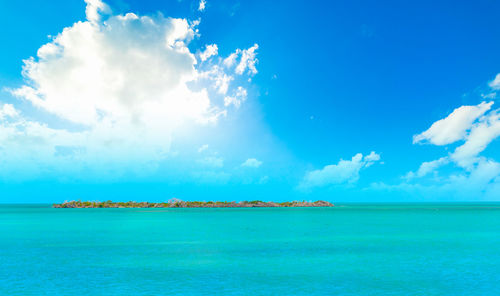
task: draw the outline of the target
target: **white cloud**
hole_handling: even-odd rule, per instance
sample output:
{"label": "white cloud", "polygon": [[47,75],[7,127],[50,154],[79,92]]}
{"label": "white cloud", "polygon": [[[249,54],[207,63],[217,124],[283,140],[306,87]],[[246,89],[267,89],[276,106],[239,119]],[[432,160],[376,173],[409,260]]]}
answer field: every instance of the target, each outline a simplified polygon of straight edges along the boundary
{"label": "white cloud", "polygon": [[380,155],[372,151],[370,154],[364,157],[361,153],[356,154],[351,160],[345,160],[341,159],[337,164],[328,165],[321,169],[307,172],[299,186],[299,188],[305,189],[330,185],[353,183],[357,182],[359,178],[359,173],[362,169],[370,166],[375,162],[380,161]]}
{"label": "white cloud", "polygon": [[375,162],[380,160],[380,155],[372,151],[368,156],[367,154],[364,158],[364,162],[365,161],[367,166],[369,166],[373,164]]}
{"label": "white cloud", "polygon": [[258,48],[258,44],[254,44],[254,46],[253,46],[248,49],[241,51],[241,57],[240,62],[234,71],[238,74],[242,74],[244,73],[247,68],[250,74],[257,74],[257,70],[255,66],[258,61],[256,58],[256,51]]}
{"label": "white cloud", "polygon": [[19,114],[18,112],[12,104],[4,104],[4,105],[0,107],[0,121],[1,121],[8,118],[14,118],[18,116]]}
{"label": "white cloud", "polygon": [[237,58],[241,51],[241,50],[238,49],[236,52],[232,53],[226,58],[225,58],[223,62],[226,67],[232,67],[235,63]]}
{"label": "white cloud", "polygon": [[109,13],[110,11],[109,7],[104,3],[100,0],[84,0],[86,3],[86,16],[88,21],[95,23],[100,21],[101,15],[100,13]]}
{"label": "white cloud", "polygon": [[450,161],[448,157],[443,157],[436,160],[422,163],[416,173],[412,172],[408,173],[405,178],[409,180],[416,177],[423,177],[433,172],[440,167],[449,163],[449,161]]}
{"label": "white cloud", "polygon": [[421,165],[420,174],[417,171],[417,176],[424,176],[423,172],[427,172],[428,168],[438,164],[444,164],[445,159],[454,161],[458,166],[469,169],[473,169],[474,164],[478,162],[478,155],[495,139],[500,135],[500,120],[499,109],[490,110],[494,102],[486,103],[484,102],[476,106],[463,106],[454,110],[449,116],[434,123],[428,130],[421,134],[414,137],[414,142],[418,142],[424,139],[435,145],[444,145],[453,143],[459,140],[464,140],[463,144],[456,148],[454,152],[450,154],[450,158],[441,158],[439,162],[426,162]]}
{"label": "white cloud", "polygon": [[201,52],[199,56],[201,60],[201,61],[205,61],[212,56],[214,56],[218,54],[218,48],[217,44],[210,44],[212,45],[207,45],[205,51]]}
{"label": "white cloud", "polygon": [[142,124],[159,129],[174,126],[187,119],[202,122],[208,121],[216,115],[217,110],[212,108],[210,99],[205,90],[195,91],[190,90],[186,83],[196,78],[195,59],[185,44],[192,38],[193,31],[186,20],[159,17],[155,18],[145,16],[140,18],[125,18],[111,17],[103,24],[80,22],[66,29],[50,43],[42,47],[38,53],[38,61],[32,58],[25,61],[23,73],[29,84],[13,91],[14,94],[49,112],[67,120],[89,126],[94,126],[106,121],[117,124]]}
{"label": "white cloud", "polygon": [[457,162],[457,164],[463,167],[470,168],[473,164],[477,162],[477,158],[478,154],[485,150],[490,143],[500,135],[500,120],[499,109],[492,111],[476,123],[471,126],[469,135],[468,135],[464,144],[456,148],[456,150],[451,154],[451,158]]}
{"label": "white cloud", "polygon": [[485,103],[487,102],[483,102],[476,106],[462,106],[456,109],[449,115],[445,118],[433,123],[429,129],[420,134],[414,136],[413,142],[416,143],[427,141],[435,145],[446,145],[463,139],[467,136],[467,132],[470,128],[473,122],[481,116],[491,108],[493,102]]}
{"label": "white cloud", "polygon": [[[234,70],[236,74],[241,75],[247,71],[248,74],[253,75],[257,74],[258,72],[256,68],[256,64],[258,63],[258,59],[256,58],[258,46],[258,44],[254,44],[253,46],[249,48],[244,50],[238,49],[233,53],[223,60],[223,64],[228,68],[234,67],[233,65],[237,64]],[[239,57],[239,62],[237,61]]]}
{"label": "white cloud", "polygon": [[[55,129],[46,123],[35,118],[28,120],[16,111],[15,105],[3,104],[0,113],[0,129],[2,133],[0,161],[10,163],[12,167],[19,167],[13,159],[32,159],[31,163],[46,167],[54,166],[63,167],[59,151],[78,151],[78,161],[81,165],[93,163],[101,164],[114,162],[121,165],[137,161],[154,163],[168,153],[174,134],[189,126],[216,123],[226,112],[222,97],[228,92],[237,93],[239,88],[228,83],[233,80],[220,59],[215,63],[202,66],[197,63],[195,56],[187,46],[197,35],[199,21],[165,17],[160,14],[153,16],[140,16],[130,12],[125,15],[112,15],[109,7],[100,0],[86,0],[86,21],[78,22],[68,27],[37,51],[37,57],[25,60],[23,70],[25,85],[9,91],[16,97],[61,120],[77,124],[78,130]],[[217,55],[217,45],[208,45],[202,56],[207,57]],[[37,144],[29,147],[21,144],[35,139]],[[102,13],[107,13],[106,20],[101,20]],[[217,93],[211,93],[211,89],[218,89]],[[74,149],[56,147],[79,147]],[[217,73],[211,76],[204,73]]]}
{"label": "white cloud", "polygon": [[219,73],[214,80],[215,82],[215,86],[218,90],[218,93],[226,95],[225,94],[227,93],[229,86],[230,83],[233,79],[233,77],[226,74],[222,72],[219,72]]}
{"label": "white cloud", "polygon": [[198,148],[198,152],[200,153],[208,149],[209,145],[207,144],[205,144],[203,145]]}
{"label": "white cloud", "polygon": [[249,158],[244,162],[240,165],[244,167],[256,168],[260,167],[262,165],[262,161],[260,161],[254,158]]}
{"label": "white cloud", "polygon": [[500,90],[500,73],[496,75],[496,76],[489,84],[490,87],[495,90]]}
{"label": "white cloud", "polygon": [[230,83],[234,80],[233,76],[225,72],[223,68],[218,65],[214,65],[209,68],[209,70],[203,71],[198,74],[199,79],[205,79],[211,82],[210,89],[215,89],[218,94],[226,95],[230,87]]}
{"label": "white cloud", "polygon": [[224,97],[224,106],[228,106],[232,104],[233,105],[237,108],[239,108],[243,101],[245,101],[247,97],[247,91],[241,86],[237,88],[235,93],[234,96],[228,96]]}
{"label": "white cloud", "polygon": [[[414,143],[426,140],[435,145],[448,145],[460,140],[464,141],[452,152],[437,160],[422,163],[416,173],[410,171],[406,176],[406,181],[410,182],[416,177],[420,178],[434,172],[436,177],[438,168],[449,163],[455,164],[447,175],[433,180],[427,180],[427,185],[404,183],[393,188],[416,190],[423,194],[440,194],[457,195],[478,199],[495,197],[495,190],[500,190],[500,163],[480,155],[488,146],[494,140],[500,136],[500,108],[492,109],[493,102],[483,102],[476,106],[462,106],[456,109],[445,118],[437,121],[426,131],[414,137]],[[492,90],[499,90],[500,73],[489,84]],[[492,94],[497,94],[494,92],[487,96],[493,98]]]}
{"label": "white cloud", "polygon": [[206,0],[200,0],[198,10],[200,11],[204,11],[206,7]]}
{"label": "white cloud", "polygon": [[481,94],[481,97],[485,99],[495,99],[497,95],[497,93],[495,92],[490,92],[492,93],[485,94]]}

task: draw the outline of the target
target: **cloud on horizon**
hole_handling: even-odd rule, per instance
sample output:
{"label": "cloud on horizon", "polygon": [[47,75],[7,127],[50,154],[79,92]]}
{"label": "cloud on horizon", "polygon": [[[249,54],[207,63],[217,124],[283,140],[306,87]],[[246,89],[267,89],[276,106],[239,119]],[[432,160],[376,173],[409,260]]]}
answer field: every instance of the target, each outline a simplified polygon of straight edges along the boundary
{"label": "cloud on horizon", "polygon": [[353,156],[351,160],[345,160],[341,159],[337,164],[328,165],[320,169],[307,172],[300,183],[298,188],[302,190],[308,190],[315,187],[322,187],[331,185],[352,184],[358,181],[359,177],[359,172],[363,169],[369,167],[380,160],[380,155],[373,151],[368,155],[364,156],[360,153]]}
{"label": "cloud on horizon", "polygon": [[[452,144],[459,144],[453,151],[438,159],[422,163],[416,172],[410,172],[405,175],[403,183],[395,185],[388,185],[382,182],[373,184],[373,188],[388,190],[398,190],[417,193],[423,196],[438,196],[446,198],[448,196],[463,196],[469,198],[473,196],[478,199],[494,199],[498,198],[495,193],[500,189],[500,163],[493,159],[480,155],[492,142],[500,136],[500,108],[492,109],[494,102],[483,102],[474,106],[460,106],[446,117],[433,123],[429,129],[413,137],[413,143],[426,143],[434,145],[447,147]],[[488,84],[491,89],[494,98],[498,89],[497,84],[500,79],[500,73]],[[440,174],[440,172],[445,166],[449,167],[447,171]]]}

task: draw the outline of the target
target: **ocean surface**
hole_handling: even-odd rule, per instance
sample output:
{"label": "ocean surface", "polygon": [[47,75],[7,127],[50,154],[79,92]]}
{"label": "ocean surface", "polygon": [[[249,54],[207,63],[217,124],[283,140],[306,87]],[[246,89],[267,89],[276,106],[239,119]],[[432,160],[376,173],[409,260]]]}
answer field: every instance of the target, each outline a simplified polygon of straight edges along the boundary
{"label": "ocean surface", "polygon": [[174,209],[53,209],[48,205],[0,205],[0,295],[469,295],[500,295],[500,204],[346,204],[331,208]]}

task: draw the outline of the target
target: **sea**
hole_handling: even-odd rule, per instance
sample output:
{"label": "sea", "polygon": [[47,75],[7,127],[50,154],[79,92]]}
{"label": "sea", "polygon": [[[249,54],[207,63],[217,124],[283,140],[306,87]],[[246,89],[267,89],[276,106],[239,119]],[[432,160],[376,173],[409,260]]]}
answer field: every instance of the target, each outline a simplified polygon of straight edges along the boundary
{"label": "sea", "polygon": [[48,205],[0,205],[0,295],[240,295],[500,295],[500,203],[396,204],[337,204],[332,208],[247,208],[153,209],[55,209]]}

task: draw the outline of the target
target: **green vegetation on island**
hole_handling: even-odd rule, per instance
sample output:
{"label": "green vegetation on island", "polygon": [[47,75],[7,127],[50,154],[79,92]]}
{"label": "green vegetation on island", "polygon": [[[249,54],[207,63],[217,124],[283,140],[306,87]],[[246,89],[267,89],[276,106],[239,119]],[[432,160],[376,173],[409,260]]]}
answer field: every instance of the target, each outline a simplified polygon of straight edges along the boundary
{"label": "green vegetation on island", "polygon": [[125,202],[118,202],[106,201],[102,202],[98,201],[68,201],[58,204],[53,204],[53,208],[239,208],[262,207],[330,207],[334,206],[332,203],[320,200],[313,202],[301,201],[279,202],[265,202],[257,200],[253,201],[230,202],[224,201],[210,201],[206,202],[198,201],[183,201],[175,199],[166,202],[153,203],[151,202],[137,202],[133,201]]}

